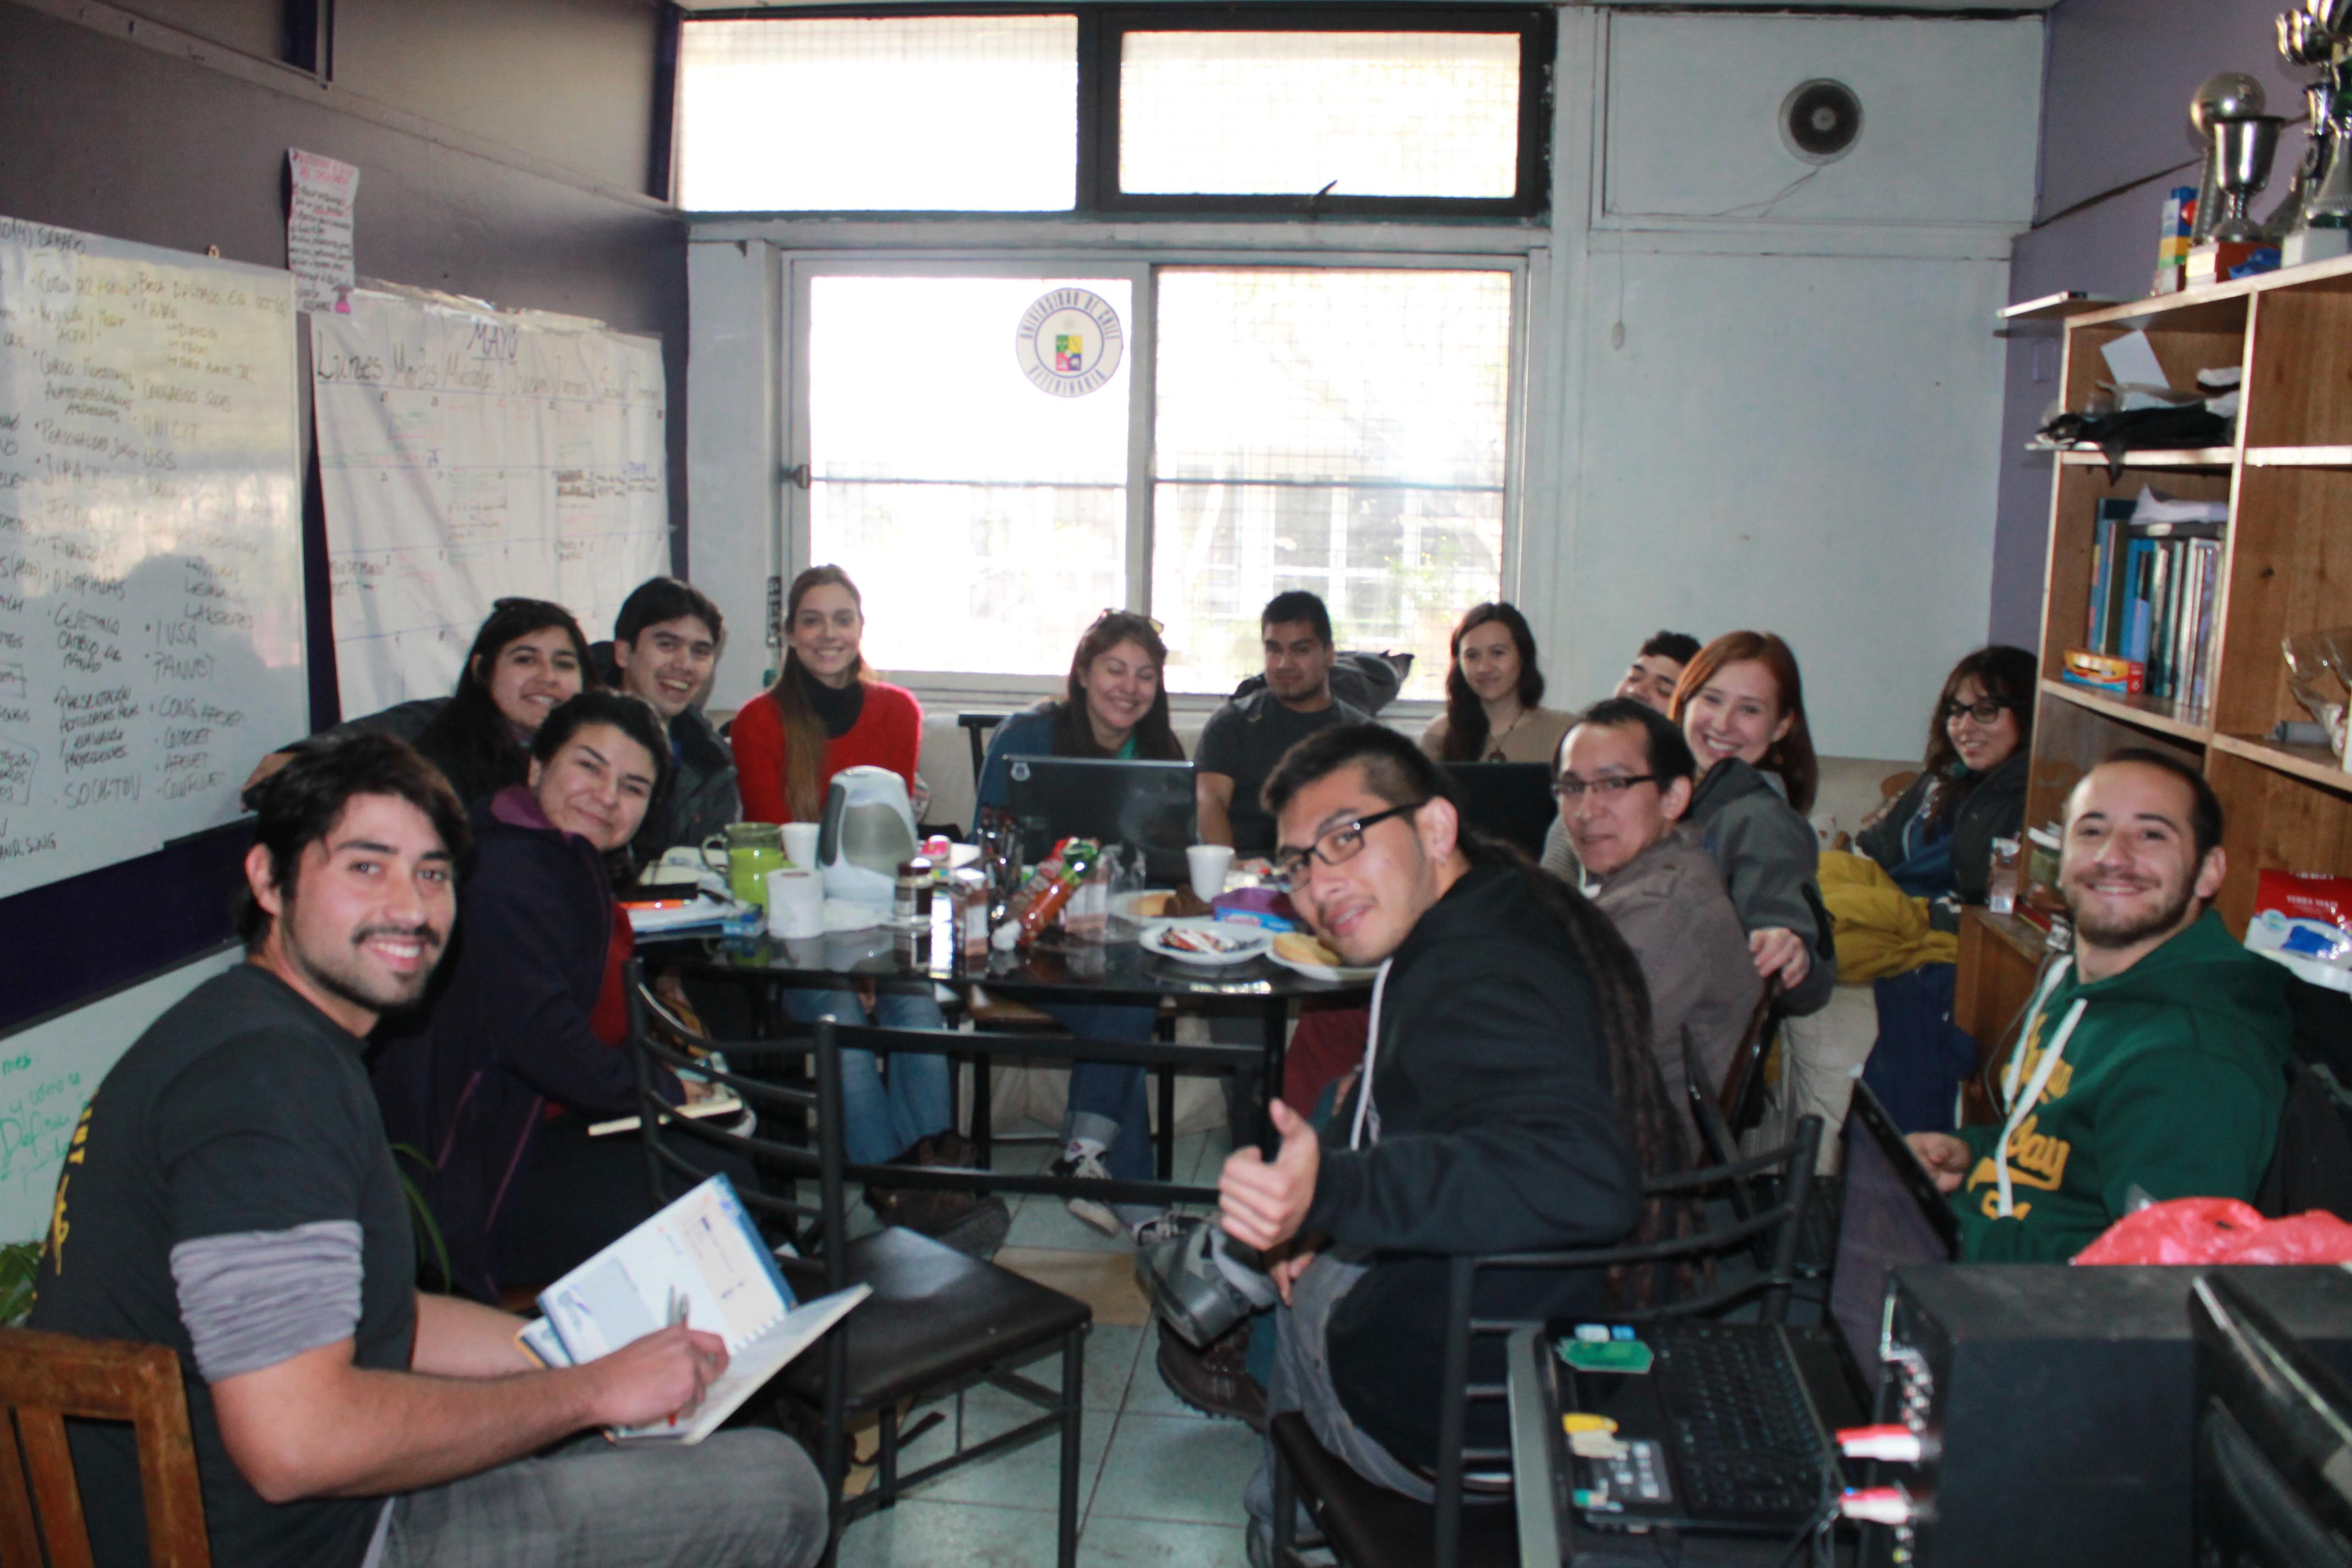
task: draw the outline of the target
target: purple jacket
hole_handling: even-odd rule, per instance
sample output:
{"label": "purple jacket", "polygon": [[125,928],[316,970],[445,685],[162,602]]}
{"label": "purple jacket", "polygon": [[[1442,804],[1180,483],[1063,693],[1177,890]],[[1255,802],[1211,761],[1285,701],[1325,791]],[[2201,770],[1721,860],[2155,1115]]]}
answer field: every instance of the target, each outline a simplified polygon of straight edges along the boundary
{"label": "purple jacket", "polygon": [[[420,1152],[427,1164],[404,1152],[398,1163],[424,1193],[448,1248],[457,1287],[494,1302],[499,1291],[494,1239],[504,1206],[529,1165],[548,1102],[598,1119],[635,1113],[635,1070],[626,1048],[609,1047],[590,1030],[611,941],[614,900],[602,856],[583,838],[554,828],[527,788],[515,785],[475,804],[470,813],[476,844],[460,882],[457,921],[422,1010],[388,1022],[371,1075],[391,1142]],[[663,1095],[674,1104],[683,1096],[673,1074],[660,1072]]]}

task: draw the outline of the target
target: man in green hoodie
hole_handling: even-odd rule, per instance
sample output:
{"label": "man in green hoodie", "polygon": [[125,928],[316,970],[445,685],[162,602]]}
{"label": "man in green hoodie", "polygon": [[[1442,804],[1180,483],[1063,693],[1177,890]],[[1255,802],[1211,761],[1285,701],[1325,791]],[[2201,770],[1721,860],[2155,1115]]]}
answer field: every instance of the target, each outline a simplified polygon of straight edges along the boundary
{"label": "man in green hoodie", "polygon": [[1910,1137],[1960,1216],[1962,1258],[1969,1261],[2053,1261],[2072,1258],[2140,1200],[2206,1195],[2251,1199],[2270,1160],[2285,1091],[2291,1029],[2283,970],[2235,942],[2209,905],[2226,876],[2221,807],[2205,778],[2166,753],[2135,748],[2116,752],[2080,780],[2069,799],[2060,879],[2075,933],[2074,957],[2053,966],[2000,1079],[2004,1125]]}

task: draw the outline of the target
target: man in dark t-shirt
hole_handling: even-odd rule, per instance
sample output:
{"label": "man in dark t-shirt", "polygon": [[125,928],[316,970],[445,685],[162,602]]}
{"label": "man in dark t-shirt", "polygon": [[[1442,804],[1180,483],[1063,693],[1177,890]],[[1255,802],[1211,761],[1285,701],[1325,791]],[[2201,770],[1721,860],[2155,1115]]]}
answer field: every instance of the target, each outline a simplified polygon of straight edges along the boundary
{"label": "man in dark t-shirt", "polygon": [[[466,818],[440,776],[403,741],[374,734],[307,749],[262,790],[243,925],[249,962],[201,985],[160,1018],[121,1058],[81,1114],[58,1183],[32,1321],[37,1329],[172,1344],[182,1360],[213,1560],[225,1564],[387,1568],[457,1560],[538,1564],[668,1562],[806,1564],[823,1549],[823,1488],[805,1454],[777,1432],[726,1432],[696,1448],[615,1449],[598,1437],[539,1458],[529,1456],[583,1428],[649,1421],[692,1406],[726,1361],[720,1340],[677,1326],[580,1368],[535,1372],[514,1341],[521,1321],[476,1303],[417,1293],[409,1214],[361,1059],[366,1036],[384,1012],[416,1002],[449,934]],[[148,1562],[132,1435],[115,1424],[76,1422],[70,1434],[91,1542],[102,1568]]]}
{"label": "man in dark t-shirt", "polygon": [[1195,753],[1197,831],[1202,843],[1232,845],[1240,855],[1265,855],[1275,846],[1274,821],[1260,804],[1260,789],[1285,752],[1304,737],[1336,724],[1365,721],[1369,715],[1334,698],[1329,682],[1336,653],[1328,610],[1316,594],[1296,589],[1275,596],[1261,612],[1265,687],[1223,706],[1205,724]]}

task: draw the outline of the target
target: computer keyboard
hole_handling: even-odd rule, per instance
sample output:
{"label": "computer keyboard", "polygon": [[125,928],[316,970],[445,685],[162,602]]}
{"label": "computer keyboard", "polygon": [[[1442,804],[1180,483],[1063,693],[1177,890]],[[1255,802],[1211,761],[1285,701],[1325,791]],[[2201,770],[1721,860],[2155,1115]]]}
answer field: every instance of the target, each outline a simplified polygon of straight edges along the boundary
{"label": "computer keyboard", "polygon": [[1685,1486],[1683,1506],[1691,1520],[1756,1525],[1784,1522],[1792,1529],[1811,1516],[1821,1503],[1822,1479],[1820,1440],[1790,1357],[1778,1339],[1752,1325],[1689,1324],[1654,1337],[1658,1392]]}

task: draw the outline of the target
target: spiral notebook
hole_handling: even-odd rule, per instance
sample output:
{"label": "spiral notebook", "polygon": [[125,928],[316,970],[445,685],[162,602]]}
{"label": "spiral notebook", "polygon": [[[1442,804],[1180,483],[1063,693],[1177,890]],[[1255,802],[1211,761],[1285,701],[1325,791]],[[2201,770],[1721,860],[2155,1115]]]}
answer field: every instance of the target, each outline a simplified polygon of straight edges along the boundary
{"label": "spiral notebook", "polygon": [[547,1365],[576,1365],[597,1358],[667,1325],[678,1312],[688,1326],[720,1337],[730,1355],[729,1367],[708,1388],[703,1404],[686,1417],[610,1431],[614,1440],[697,1443],[871,1292],[864,1284],[799,1304],[726,1175],[713,1175],[549,1287],[538,1299],[544,1318],[526,1326],[519,1337],[524,1350]]}

